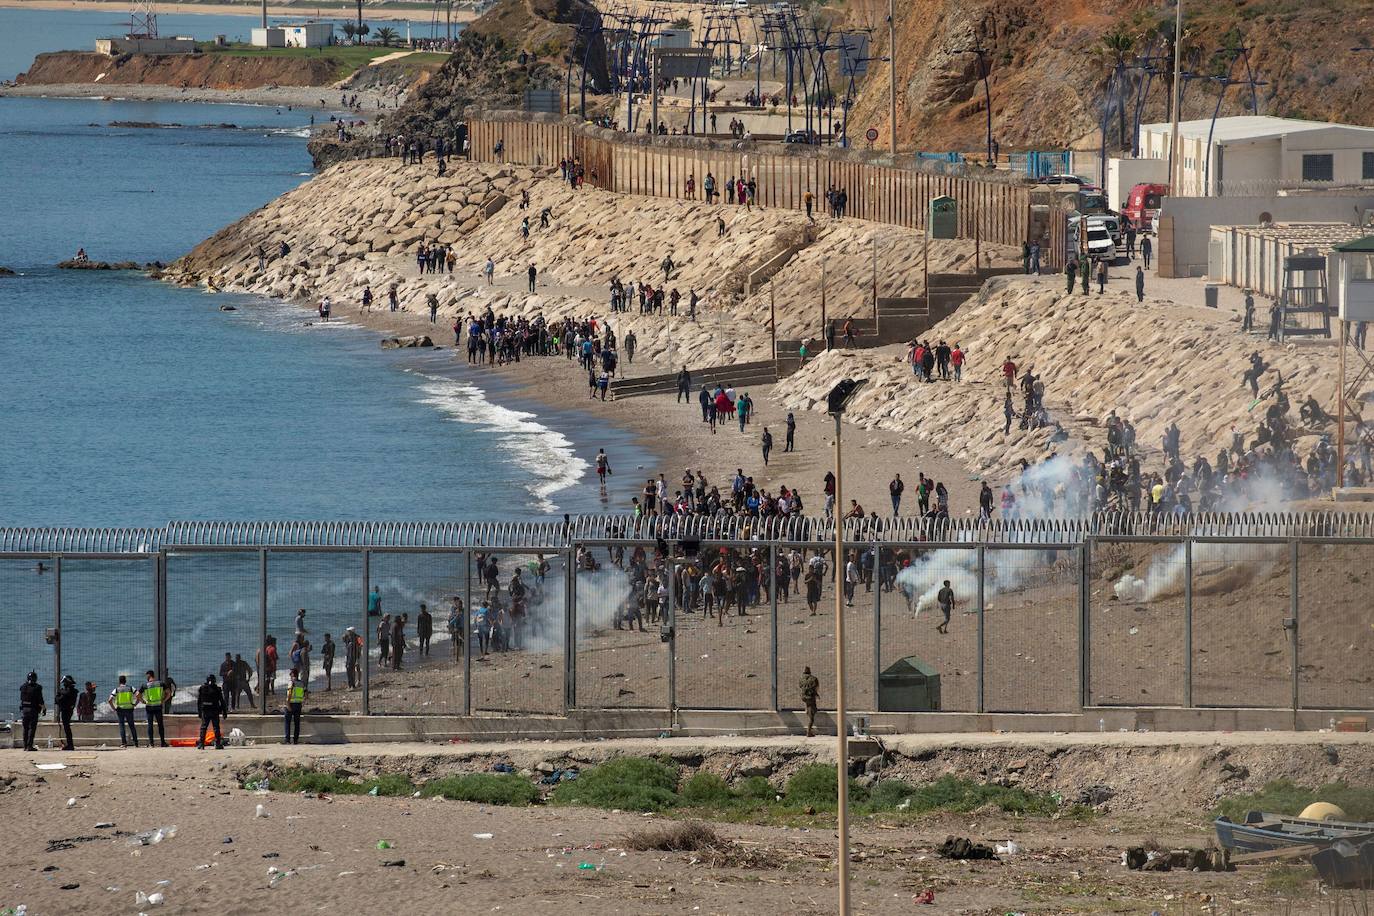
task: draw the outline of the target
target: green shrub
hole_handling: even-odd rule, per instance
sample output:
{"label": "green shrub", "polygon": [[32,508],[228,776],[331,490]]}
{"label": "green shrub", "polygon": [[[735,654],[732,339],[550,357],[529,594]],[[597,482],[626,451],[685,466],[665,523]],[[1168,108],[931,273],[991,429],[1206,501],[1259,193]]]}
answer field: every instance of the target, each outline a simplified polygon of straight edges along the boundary
{"label": "green shrub", "polygon": [[739,782],[735,788],[735,794],[738,798],[761,801],[773,801],[778,793],[773,785],[764,776],[750,776]]}
{"label": "green shrub", "polygon": [[1032,793],[1019,788],[975,783],[946,774],[933,782],[916,788],[910,795],[911,803],[906,810],[917,813],[939,810],[962,812],[969,812],[990,805],[1009,813],[1049,816],[1058,810],[1058,800],[1049,793]]}
{"label": "green shrub", "polygon": [[[838,807],[837,777],[835,767],[823,764],[807,764],[800,768],[787,782],[785,798],[787,806],[800,808],[809,806],[819,810],[832,810]],[[848,788],[851,803],[856,804],[867,800],[868,791],[850,779]]]}
{"label": "green shrub", "polygon": [[440,796],[446,799],[507,806],[529,806],[540,801],[540,792],[527,778],[514,774],[496,774],[478,773],[446,777],[428,781],[420,790],[422,795],[427,797]]}
{"label": "green shrub", "polygon": [[677,793],[678,776],[676,768],[657,760],[631,757],[616,759],[582,771],[576,780],[559,784],[551,799],[558,804],[571,804],[610,809],[645,811],[659,811],[674,807],[680,802]]}
{"label": "green shrub", "polygon": [[693,776],[684,783],[679,794],[683,804],[696,807],[722,807],[728,805],[733,799],[732,793],[722,778],[714,774],[702,772]]}
{"label": "green shrub", "polygon": [[875,811],[882,811],[894,809],[917,792],[916,788],[905,781],[892,779],[879,781],[871,789],[869,795],[869,807]]}
{"label": "green shrub", "polygon": [[[308,792],[345,795],[360,794],[364,791],[360,784],[352,783],[333,774],[304,768],[288,768],[265,777],[271,790],[288,793]],[[259,779],[249,779],[244,784],[245,788],[254,789],[259,787]]]}
{"label": "green shrub", "polygon": [[416,787],[407,777],[397,774],[387,774],[374,779],[366,780],[358,789],[364,794],[373,794],[372,790],[376,789],[376,795],[389,797],[410,796],[416,791]]}

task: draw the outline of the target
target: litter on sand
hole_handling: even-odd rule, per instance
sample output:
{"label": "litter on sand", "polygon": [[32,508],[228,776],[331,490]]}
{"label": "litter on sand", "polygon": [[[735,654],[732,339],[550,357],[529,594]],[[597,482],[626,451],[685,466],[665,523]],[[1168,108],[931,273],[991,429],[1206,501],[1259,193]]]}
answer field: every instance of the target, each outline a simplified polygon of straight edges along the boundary
{"label": "litter on sand", "polygon": [[67,765],[62,763],[35,763],[35,768],[42,770],[62,770],[67,768]]}
{"label": "litter on sand", "polygon": [[494,838],[494,834],[490,833],[477,833],[472,835],[474,839],[481,839],[485,840]]}

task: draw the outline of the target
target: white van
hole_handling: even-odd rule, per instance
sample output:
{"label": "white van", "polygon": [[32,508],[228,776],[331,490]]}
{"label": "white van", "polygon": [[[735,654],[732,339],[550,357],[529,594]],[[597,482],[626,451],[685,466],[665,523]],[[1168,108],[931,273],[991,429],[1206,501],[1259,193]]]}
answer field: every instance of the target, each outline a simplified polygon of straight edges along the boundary
{"label": "white van", "polygon": [[[1103,218],[1090,216],[1086,221],[1076,216],[1069,219],[1069,245],[1071,252],[1077,253],[1085,250],[1090,259],[1114,261],[1117,256],[1117,244]],[[1080,240],[1080,226],[1086,226],[1086,240]]]}

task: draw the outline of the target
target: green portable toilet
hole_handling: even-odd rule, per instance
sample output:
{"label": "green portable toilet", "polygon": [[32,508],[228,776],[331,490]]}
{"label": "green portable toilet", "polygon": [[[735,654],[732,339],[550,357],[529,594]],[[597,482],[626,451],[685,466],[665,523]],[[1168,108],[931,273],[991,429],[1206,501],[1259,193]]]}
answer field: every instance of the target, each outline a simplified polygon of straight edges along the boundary
{"label": "green portable toilet", "polygon": [[896,661],[879,675],[878,711],[891,712],[940,711],[940,676],[935,669],[917,657],[911,656]]}
{"label": "green portable toilet", "polygon": [[953,239],[957,237],[958,225],[958,207],[957,202],[953,197],[941,196],[930,200],[927,225],[929,237],[936,239]]}

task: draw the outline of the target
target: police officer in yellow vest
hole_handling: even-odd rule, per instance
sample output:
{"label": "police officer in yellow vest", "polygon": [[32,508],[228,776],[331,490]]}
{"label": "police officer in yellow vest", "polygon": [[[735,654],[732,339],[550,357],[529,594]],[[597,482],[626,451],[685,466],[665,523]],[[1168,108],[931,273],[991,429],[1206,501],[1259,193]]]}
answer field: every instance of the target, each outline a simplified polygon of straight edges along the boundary
{"label": "police officer in yellow vest", "polygon": [[[118,683],[110,695],[108,704],[115,712],[118,720],[121,742],[121,747],[128,747],[129,740],[138,748],[137,731],[133,713],[137,702],[137,694],[133,687],[127,683],[127,676],[122,674],[118,676]],[[126,737],[126,724],[129,731]]]}
{"label": "police officer in yellow vest", "polygon": [[284,743],[292,743],[299,744],[299,737],[303,702],[308,692],[304,683],[300,680],[299,669],[293,668],[291,672],[291,680],[287,692],[287,703],[284,709]]}
{"label": "police officer in yellow vest", "polygon": [[153,746],[153,735],[154,721],[157,725],[161,747],[168,747],[165,737],[164,717],[164,703],[167,691],[162,682],[156,679],[155,672],[151,670],[146,672],[147,680],[138,693],[137,700],[144,704],[147,722],[149,747]]}

